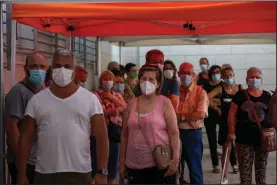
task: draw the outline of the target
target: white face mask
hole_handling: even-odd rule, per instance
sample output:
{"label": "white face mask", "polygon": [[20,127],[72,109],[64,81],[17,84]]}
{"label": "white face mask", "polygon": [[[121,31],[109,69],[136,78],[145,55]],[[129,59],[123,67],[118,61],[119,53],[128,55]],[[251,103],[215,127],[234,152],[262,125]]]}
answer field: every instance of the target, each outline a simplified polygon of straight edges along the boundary
{"label": "white face mask", "polygon": [[165,70],[164,73],[164,77],[168,79],[172,79],[174,74],[174,70]]}
{"label": "white face mask", "polygon": [[72,75],[74,70],[63,68],[65,67],[63,67],[54,69],[53,70],[52,78],[55,84],[61,87],[64,87],[70,84],[73,80]]}
{"label": "white face mask", "polygon": [[83,87],[85,87],[85,83],[81,82],[78,84]]}
{"label": "white face mask", "polygon": [[140,88],[143,94],[145,95],[149,95],[155,92],[156,88],[155,84],[152,83],[148,81],[144,82],[140,84]]}
{"label": "white face mask", "polygon": [[111,90],[113,87],[113,81],[104,81],[103,84],[103,89],[107,90]]}

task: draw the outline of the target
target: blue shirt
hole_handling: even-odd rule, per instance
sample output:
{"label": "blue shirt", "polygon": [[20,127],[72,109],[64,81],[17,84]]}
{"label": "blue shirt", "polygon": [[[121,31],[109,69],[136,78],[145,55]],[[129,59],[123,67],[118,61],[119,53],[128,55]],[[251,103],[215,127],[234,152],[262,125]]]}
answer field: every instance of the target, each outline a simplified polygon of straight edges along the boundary
{"label": "blue shirt", "polygon": [[177,80],[169,79],[164,78],[163,87],[162,85],[161,93],[162,95],[167,97],[168,95],[173,94],[179,96],[180,96],[179,93],[179,87],[178,82]]}

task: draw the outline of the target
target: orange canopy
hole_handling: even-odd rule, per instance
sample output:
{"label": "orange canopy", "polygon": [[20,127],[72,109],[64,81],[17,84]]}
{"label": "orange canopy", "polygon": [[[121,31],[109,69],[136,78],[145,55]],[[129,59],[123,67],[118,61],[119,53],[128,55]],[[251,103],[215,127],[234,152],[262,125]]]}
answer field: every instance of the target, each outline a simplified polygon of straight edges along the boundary
{"label": "orange canopy", "polygon": [[[276,32],[276,2],[150,2],[134,3],[70,3],[15,4],[13,6],[13,17],[17,22],[35,27],[42,30],[69,35],[69,29],[72,36],[121,36],[156,35],[175,35],[198,34],[224,34],[257,33],[272,33]],[[190,30],[182,26],[188,21],[191,22],[196,30]]]}

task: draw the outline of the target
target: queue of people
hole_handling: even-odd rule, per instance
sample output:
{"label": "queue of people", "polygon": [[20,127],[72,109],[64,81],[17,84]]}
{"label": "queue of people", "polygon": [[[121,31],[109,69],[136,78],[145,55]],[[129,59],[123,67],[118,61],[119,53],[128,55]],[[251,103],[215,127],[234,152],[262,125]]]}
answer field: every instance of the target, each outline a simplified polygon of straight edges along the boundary
{"label": "queue of people", "polygon": [[[88,78],[88,73],[83,67],[77,66],[75,56],[69,50],[58,50],[54,54],[51,66],[47,66],[45,57],[39,53],[33,53],[27,56],[25,66],[26,78],[14,86],[7,95],[5,101],[5,125],[7,137],[8,150],[7,159],[9,171],[13,184],[115,184],[119,173],[120,183],[129,184],[204,184],[202,163],[203,153],[202,129],[206,129],[210,150],[213,174],[223,172],[223,179],[222,184],[228,184],[228,164],[225,160],[230,160],[234,173],[240,173],[240,184],[251,184],[253,163],[255,160],[256,184],[266,184],[266,167],[269,152],[275,150],[275,140],[270,136],[272,145],[265,150],[265,140],[261,132],[265,127],[268,133],[275,133],[276,123],[276,89],[273,95],[261,88],[262,80],[262,73],[260,69],[253,67],[247,71],[247,88],[243,89],[241,85],[236,83],[234,69],[228,64],[221,66],[216,65],[210,66],[207,58],[200,58],[199,65],[201,70],[200,74],[195,73],[195,66],[188,62],[182,63],[178,70],[172,60],[164,60],[164,53],[158,50],[151,50],[146,53],[145,64],[138,70],[136,64],[130,63],[123,66],[115,62],[110,62],[106,71],[102,72],[99,78],[99,89],[93,93],[83,88]],[[217,144],[222,145],[221,168],[220,170],[217,150]],[[184,169],[187,165],[189,172],[189,183],[184,177]],[[217,124],[219,128],[219,132],[217,137]]]}

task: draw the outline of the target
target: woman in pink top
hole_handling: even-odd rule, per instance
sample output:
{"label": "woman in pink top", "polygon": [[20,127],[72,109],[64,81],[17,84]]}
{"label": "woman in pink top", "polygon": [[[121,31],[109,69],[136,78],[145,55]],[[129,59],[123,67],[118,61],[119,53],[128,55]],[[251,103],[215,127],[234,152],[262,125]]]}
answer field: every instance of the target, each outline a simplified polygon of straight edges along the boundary
{"label": "woman in pink top", "polygon": [[[140,69],[138,79],[139,77],[139,88],[143,94],[136,98],[129,100],[123,119],[123,128],[121,136],[120,161],[120,174],[121,178],[125,178],[123,173],[128,172],[128,179],[130,184],[176,184],[176,171],[178,166],[180,149],[179,131],[178,131],[176,114],[170,100],[159,94],[160,89],[162,82],[162,73],[157,66],[145,65]],[[170,144],[173,152],[173,159],[168,164],[167,170],[159,170],[156,166],[152,153],[156,146]]]}

